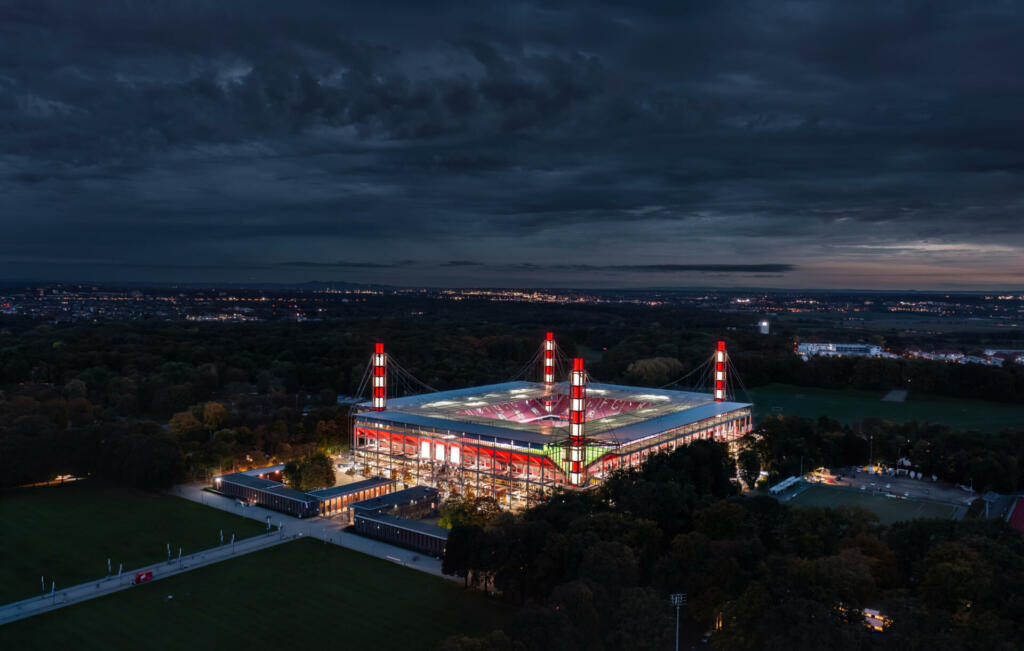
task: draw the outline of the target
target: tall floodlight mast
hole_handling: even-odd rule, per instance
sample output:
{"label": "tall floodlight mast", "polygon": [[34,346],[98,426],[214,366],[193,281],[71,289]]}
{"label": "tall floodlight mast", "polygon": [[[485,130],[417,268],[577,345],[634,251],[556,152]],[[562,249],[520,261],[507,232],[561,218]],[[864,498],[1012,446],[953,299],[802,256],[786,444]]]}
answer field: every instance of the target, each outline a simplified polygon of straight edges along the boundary
{"label": "tall floodlight mast", "polygon": [[553,332],[547,332],[544,344],[543,379],[546,389],[551,389],[554,384],[554,368],[555,344],[553,336]]}
{"label": "tall floodlight mast", "polygon": [[387,356],[385,352],[383,343],[376,343],[375,350],[372,361],[373,370],[372,385],[372,402],[374,411],[385,411],[386,405]]}
{"label": "tall floodlight mast", "polygon": [[555,344],[553,336],[553,332],[547,332],[543,348],[543,380],[545,389],[543,403],[546,413],[552,414],[555,400],[554,391],[555,384],[554,381]]}
{"label": "tall floodlight mast", "polygon": [[583,358],[574,358],[572,371],[570,375],[570,440],[568,460],[570,465],[569,474],[569,482],[571,486],[578,487],[584,485],[584,428],[586,405],[586,373]]}
{"label": "tall floodlight mast", "polygon": [[725,341],[718,341],[715,354],[714,397],[716,402],[722,402],[725,398],[726,376],[726,358]]}

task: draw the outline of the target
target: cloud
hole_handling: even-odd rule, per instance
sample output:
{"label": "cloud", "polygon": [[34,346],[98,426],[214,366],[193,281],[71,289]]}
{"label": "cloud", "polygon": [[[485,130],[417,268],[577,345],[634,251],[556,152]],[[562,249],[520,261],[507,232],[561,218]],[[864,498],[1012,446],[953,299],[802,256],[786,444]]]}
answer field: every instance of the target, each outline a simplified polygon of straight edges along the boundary
{"label": "cloud", "polygon": [[321,262],[307,261],[289,261],[287,262],[278,263],[278,266],[285,267],[321,269],[373,269],[394,268],[407,266],[412,263],[411,261],[389,262],[384,263],[356,261]]}
{"label": "cloud", "polygon": [[[0,229],[0,275],[48,270],[43,263],[14,263],[10,259],[125,260],[104,272],[115,279],[143,262],[153,267],[153,279],[176,280],[175,270],[206,269],[218,279],[301,279],[332,269],[356,281],[462,283],[468,267],[488,283],[545,281],[552,272],[569,282],[666,282],[692,274],[736,283],[756,272],[778,276],[777,283],[818,285],[821,265],[874,264],[857,282],[885,286],[892,260],[932,270],[934,287],[964,277],[950,263],[969,264],[980,279],[1022,260],[1024,89],[1016,63],[1024,9],[1015,5],[852,3],[836,0],[807,4],[567,2],[543,7],[520,3],[409,2],[397,10],[311,0],[298,11],[270,1],[121,4],[17,0],[0,9],[7,30],[0,46]],[[67,263],[67,273],[90,270],[87,262]]]}

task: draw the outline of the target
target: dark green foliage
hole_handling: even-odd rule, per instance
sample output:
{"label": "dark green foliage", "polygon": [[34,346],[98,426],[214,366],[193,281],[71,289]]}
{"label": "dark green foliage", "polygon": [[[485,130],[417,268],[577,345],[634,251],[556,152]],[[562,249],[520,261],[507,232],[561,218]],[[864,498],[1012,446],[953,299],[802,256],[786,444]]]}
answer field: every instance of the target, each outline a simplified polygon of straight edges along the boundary
{"label": "dark green foliage", "polygon": [[954,431],[945,426],[912,422],[895,424],[875,419],[866,419],[856,426],[845,426],[826,418],[812,419],[784,416],[768,417],[759,424],[749,442],[751,448],[757,451],[774,481],[800,472],[801,464],[804,472],[822,466],[833,468],[866,464],[872,448],[874,461],[894,465],[900,457],[908,458],[917,470],[950,483],[967,484],[973,483],[976,489],[1006,492],[1024,489],[1024,430],[1015,427],[993,435],[969,431]]}
{"label": "dark green foliage", "polygon": [[333,486],[335,482],[334,470],[330,458],[320,452],[297,461],[288,462],[285,466],[283,474],[289,487],[303,491],[310,491]]}
{"label": "dark green foliage", "polygon": [[[1024,633],[1024,542],[1002,522],[916,521],[883,528],[874,515],[858,507],[793,508],[766,497],[741,498],[728,478],[736,471],[722,444],[702,442],[651,458],[640,468],[611,477],[603,488],[587,493],[558,493],[530,510],[452,529],[444,570],[475,579],[466,582],[499,592],[503,599],[524,606],[516,623],[483,639],[451,639],[451,649],[670,649],[674,632],[674,614],[668,594],[685,590],[689,598],[685,613],[691,633],[722,625],[712,638],[712,647],[732,651],[818,649],[862,650],[948,648],[952,649],[1021,648]],[[897,623],[883,635],[864,627],[859,609],[878,608]],[[815,424],[799,423],[800,432],[815,431]]]}

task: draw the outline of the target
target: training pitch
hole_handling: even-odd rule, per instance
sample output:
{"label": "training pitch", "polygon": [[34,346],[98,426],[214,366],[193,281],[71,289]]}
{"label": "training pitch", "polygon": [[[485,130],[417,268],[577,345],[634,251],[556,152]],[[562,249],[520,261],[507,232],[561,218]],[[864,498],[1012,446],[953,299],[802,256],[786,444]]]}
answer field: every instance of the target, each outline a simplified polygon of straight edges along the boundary
{"label": "training pitch", "polygon": [[436,649],[445,637],[460,633],[477,635],[502,626],[510,614],[508,607],[491,601],[478,592],[463,590],[461,583],[435,577],[307,538],[101,598],[0,627],[0,648],[149,649],[267,649],[328,648],[351,649]]}
{"label": "training pitch", "polygon": [[796,506],[816,507],[859,506],[877,514],[882,524],[889,525],[896,522],[924,518],[951,519],[957,507],[953,505],[907,499],[891,498],[866,491],[817,485],[812,485],[786,503]]}
{"label": "training pitch", "polygon": [[265,532],[265,525],[179,498],[86,480],[62,485],[6,491],[0,498],[0,604],[20,600],[41,594],[40,577],[44,577],[46,591],[54,580],[58,589],[106,576],[108,557],[114,574],[122,562],[126,571],[166,559],[168,543],[176,557],[180,548],[186,554],[218,545],[223,530],[226,543],[234,533],[239,540]]}

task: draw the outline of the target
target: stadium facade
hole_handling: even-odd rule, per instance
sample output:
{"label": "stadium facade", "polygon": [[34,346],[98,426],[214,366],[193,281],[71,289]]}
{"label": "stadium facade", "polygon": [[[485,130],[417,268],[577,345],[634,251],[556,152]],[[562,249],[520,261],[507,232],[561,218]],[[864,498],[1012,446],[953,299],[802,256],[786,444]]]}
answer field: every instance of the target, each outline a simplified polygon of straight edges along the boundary
{"label": "stadium facade", "polygon": [[373,401],[357,405],[353,420],[353,450],[366,476],[378,475],[405,483],[436,487],[445,495],[491,496],[510,509],[525,508],[556,489],[585,489],[599,485],[615,470],[636,467],[652,454],[667,452],[701,438],[730,442],[749,432],[752,426],[751,404],[726,401],[726,354],[722,341],[710,362],[714,394],[587,382],[582,359],[574,360],[568,381],[555,382],[554,343],[550,333],[545,343],[541,382],[518,381],[396,398],[387,398],[387,355],[378,343],[372,361]]}

